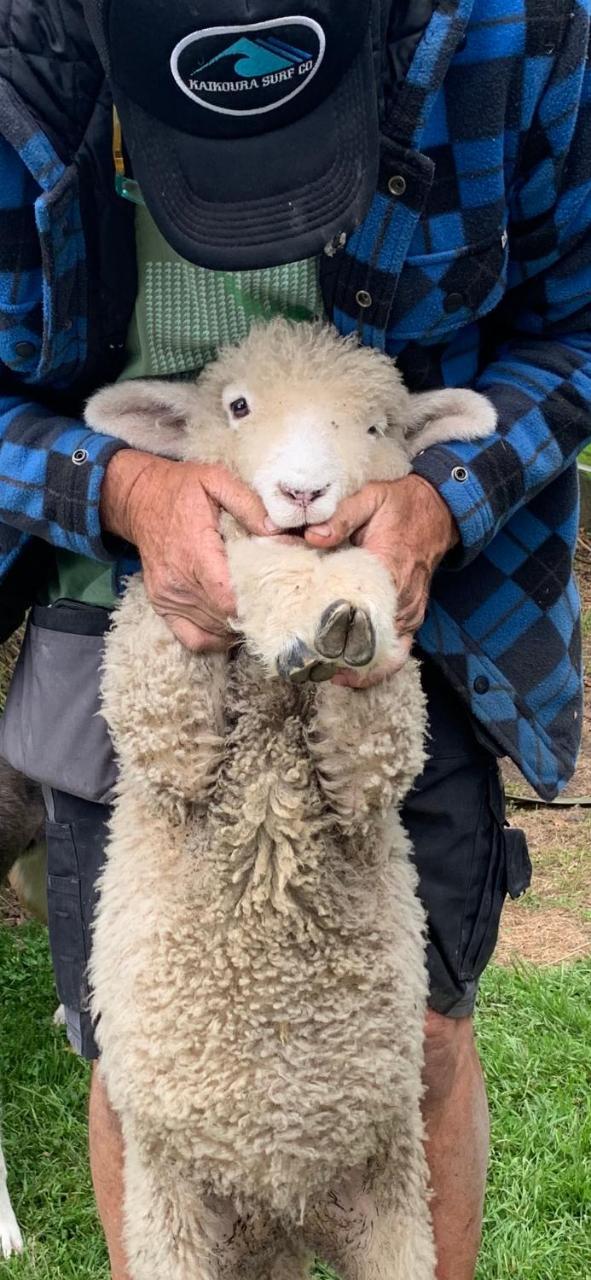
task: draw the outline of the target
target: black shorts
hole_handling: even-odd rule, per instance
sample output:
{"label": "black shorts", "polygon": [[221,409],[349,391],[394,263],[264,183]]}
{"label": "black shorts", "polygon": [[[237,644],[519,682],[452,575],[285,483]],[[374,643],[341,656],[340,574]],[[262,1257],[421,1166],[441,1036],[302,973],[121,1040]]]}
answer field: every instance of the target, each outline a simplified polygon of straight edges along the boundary
{"label": "black shorts", "polygon": [[[430,730],[428,763],[404,805],[403,818],[412,840],[420,881],[420,895],[427,909],[429,933],[427,958],[430,981],[430,1006],[443,1015],[458,1018],[472,1014],[481,975],[495,947],[502,908],[507,892],[516,898],[528,887],[532,873],[523,832],[505,825],[504,796],[496,758],[476,735],[469,712],[430,660],[423,659],[422,676],[427,695]],[[48,795],[48,884],[50,941],[59,996],[65,1007],[69,1037],[74,1048],[88,1059],[98,1056],[90,1017],[87,972],[97,879],[103,861],[109,809],[54,790]]]}

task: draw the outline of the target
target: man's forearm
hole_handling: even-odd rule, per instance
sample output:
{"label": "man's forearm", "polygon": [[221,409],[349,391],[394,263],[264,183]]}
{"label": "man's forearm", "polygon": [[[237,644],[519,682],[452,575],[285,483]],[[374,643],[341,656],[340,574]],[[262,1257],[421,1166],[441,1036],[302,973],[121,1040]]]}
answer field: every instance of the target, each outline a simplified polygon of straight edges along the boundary
{"label": "man's forearm", "polygon": [[516,338],[499,360],[491,363],[480,377],[477,388],[491,400],[498,412],[498,430],[476,445],[462,443],[431,446],[413,460],[414,472],[434,487],[454,514],[460,537],[454,568],[469,563],[484,549],[516,510],[525,504],[569,466],[591,436],[591,358],[588,351],[589,340],[566,335],[559,341]]}

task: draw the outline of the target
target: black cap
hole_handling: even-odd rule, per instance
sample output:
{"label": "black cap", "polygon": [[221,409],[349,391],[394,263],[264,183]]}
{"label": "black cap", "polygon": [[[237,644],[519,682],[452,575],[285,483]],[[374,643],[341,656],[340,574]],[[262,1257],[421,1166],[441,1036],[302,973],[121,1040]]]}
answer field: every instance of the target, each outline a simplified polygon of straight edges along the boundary
{"label": "black cap", "polygon": [[376,187],[379,149],[376,88],[370,27],[372,0],[237,0],[83,0],[87,19],[108,75],[134,173],[153,218],[170,245],[183,257],[210,269],[231,270],[271,266],[313,256],[341,235],[349,235],[365,216]]}

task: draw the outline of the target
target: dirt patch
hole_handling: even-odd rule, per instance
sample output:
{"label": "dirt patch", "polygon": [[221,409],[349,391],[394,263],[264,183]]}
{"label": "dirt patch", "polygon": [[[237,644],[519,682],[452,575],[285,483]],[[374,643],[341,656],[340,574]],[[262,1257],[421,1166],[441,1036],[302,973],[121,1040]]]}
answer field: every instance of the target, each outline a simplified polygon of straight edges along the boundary
{"label": "dirt patch", "polygon": [[[561,963],[591,953],[591,808],[532,808],[513,803],[509,807],[509,820],[526,831],[534,872],[531,890],[517,903],[508,903],[503,916],[499,944],[495,957],[497,963],[506,964],[520,959],[539,964]],[[583,606],[583,638],[585,681],[585,701],[581,752],[576,773],[560,798],[591,797],[591,545],[586,536],[580,539],[576,565]],[[504,762],[503,771],[508,791],[524,796],[536,796],[512,763]]]}
{"label": "dirt patch", "polygon": [[29,918],[21,909],[16,896],[7,884],[0,885],[0,924],[10,926],[14,926],[22,924]]}
{"label": "dirt patch", "polygon": [[496,964],[508,966],[523,962],[541,966],[572,962],[591,953],[591,923],[586,924],[580,921],[568,909],[550,908],[541,913],[509,911],[510,918],[503,931],[495,957]]}

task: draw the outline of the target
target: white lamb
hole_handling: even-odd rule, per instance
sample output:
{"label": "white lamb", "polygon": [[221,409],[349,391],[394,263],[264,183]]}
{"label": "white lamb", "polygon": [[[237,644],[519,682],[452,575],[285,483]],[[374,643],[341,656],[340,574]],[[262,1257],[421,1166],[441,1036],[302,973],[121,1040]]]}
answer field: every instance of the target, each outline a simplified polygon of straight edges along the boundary
{"label": "white lamb", "polygon": [[[426,994],[422,913],[399,806],[423,763],[424,702],[415,661],[368,691],[326,683],[339,667],[372,668],[396,654],[395,592],[384,566],[363,548],[316,552],[296,537],[283,541],[250,537],[223,519],[243,645],[236,658],[185,651],[150,606],[139,578],[127,590],[105,649],[104,708],[120,760],[120,777],[95,934],[93,980],[104,1078],[126,1138],[126,1243],[135,1280],[303,1280],[315,1252],[334,1265],[344,1280],[433,1280],[434,1265],[420,1109],[423,1023]],[[459,389],[409,396],[392,361],[318,326],[274,322],[227,351],[192,384],[131,381],[100,392],[88,405],[87,422],[141,447],[176,458],[224,462],[259,492],[274,522],[289,531],[330,518],[339,500],[371,479],[397,478],[409,472],[411,455],[433,441],[484,436],[494,427],[495,413],[484,397]]]}

